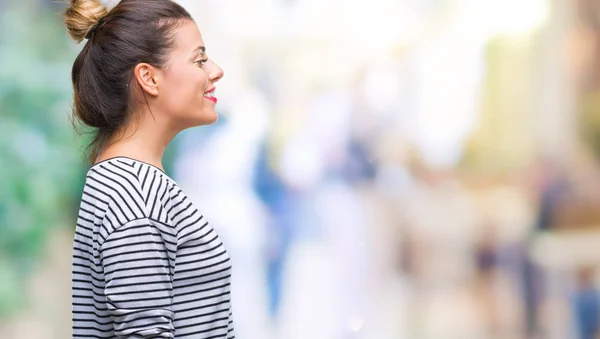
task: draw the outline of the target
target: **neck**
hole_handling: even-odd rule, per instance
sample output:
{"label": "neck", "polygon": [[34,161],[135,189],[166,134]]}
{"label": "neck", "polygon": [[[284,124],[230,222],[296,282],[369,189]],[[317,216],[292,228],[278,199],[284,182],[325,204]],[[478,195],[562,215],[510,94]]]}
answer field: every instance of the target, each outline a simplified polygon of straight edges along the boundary
{"label": "neck", "polygon": [[163,121],[158,117],[154,119],[151,114],[140,114],[141,118],[132,122],[125,127],[105,149],[98,157],[97,162],[110,158],[118,156],[124,156],[148,163],[157,167],[164,171],[162,164],[162,159],[165,151],[168,145],[179,131]]}

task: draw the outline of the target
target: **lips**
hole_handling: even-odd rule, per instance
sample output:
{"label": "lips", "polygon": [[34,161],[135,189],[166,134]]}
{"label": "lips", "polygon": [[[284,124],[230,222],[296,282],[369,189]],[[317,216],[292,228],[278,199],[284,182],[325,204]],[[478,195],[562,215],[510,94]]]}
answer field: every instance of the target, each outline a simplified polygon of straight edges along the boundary
{"label": "lips", "polygon": [[209,90],[204,93],[204,97],[214,102],[215,103],[217,103],[217,98],[215,97],[215,93],[214,93],[216,88],[214,86],[213,88]]}

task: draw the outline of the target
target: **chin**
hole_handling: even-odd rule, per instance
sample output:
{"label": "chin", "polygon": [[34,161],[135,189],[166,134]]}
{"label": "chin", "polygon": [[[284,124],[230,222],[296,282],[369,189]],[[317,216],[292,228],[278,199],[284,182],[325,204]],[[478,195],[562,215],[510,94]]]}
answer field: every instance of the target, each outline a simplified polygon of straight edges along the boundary
{"label": "chin", "polygon": [[215,123],[218,119],[218,114],[213,109],[213,111],[206,115],[208,119],[206,124],[211,124]]}
{"label": "chin", "polygon": [[196,121],[195,125],[198,126],[210,125],[214,123],[218,120],[218,114],[214,111],[210,111],[212,112],[202,112],[202,114],[198,120]]}
{"label": "chin", "polygon": [[218,118],[218,116],[216,113],[213,118],[206,123],[205,125],[210,125],[216,122],[217,122]]}

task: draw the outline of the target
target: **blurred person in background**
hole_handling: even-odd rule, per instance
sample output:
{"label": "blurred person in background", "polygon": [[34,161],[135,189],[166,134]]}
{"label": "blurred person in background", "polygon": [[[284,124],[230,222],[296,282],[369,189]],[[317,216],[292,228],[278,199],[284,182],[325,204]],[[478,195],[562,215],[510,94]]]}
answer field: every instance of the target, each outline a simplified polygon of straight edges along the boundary
{"label": "blurred person in background", "polygon": [[228,246],[228,252],[236,268],[231,282],[237,317],[236,322],[236,331],[257,338],[269,338],[271,321],[268,316],[267,291],[264,274],[267,265],[264,261],[265,240],[274,236],[267,227],[269,223],[263,206],[254,192],[252,184],[258,155],[260,141],[268,122],[266,115],[269,109],[263,94],[254,90],[245,88],[236,90],[236,99],[234,103],[228,102],[227,107],[219,106],[219,121],[201,133],[184,133],[179,140],[180,155],[174,161],[174,172],[179,184],[189,188],[188,196],[209,215],[213,224],[218,225],[219,235]]}
{"label": "blurred person in background", "polygon": [[217,120],[215,85],[224,73],[207,55],[203,39],[192,17],[183,7],[169,0],[123,0],[109,11],[98,1],[72,0],[63,15],[70,37],[79,42],[87,40],[73,65],[72,74],[75,100],[74,115],[76,120],[94,131],[89,153],[92,165],[87,174],[74,239],[72,288],[73,337],[88,338],[134,337],[139,338],[234,338],[231,302],[231,265],[229,256],[217,233],[178,185],[163,171],[162,158],[166,147],[179,132],[190,127],[212,124]]}
{"label": "blurred person in background", "polygon": [[577,285],[577,289],[574,294],[572,302],[578,334],[578,339],[596,339],[600,333],[599,331],[600,313],[600,294],[594,282],[595,269],[590,267],[585,267],[578,270],[576,277]]}
{"label": "blurred person in background", "polygon": [[[557,211],[562,202],[569,193],[570,189],[566,170],[560,164],[549,159],[544,159],[540,162],[538,177],[535,181],[537,182],[537,192],[539,203],[535,222],[531,231],[525,239],[525,249],[529,249],[536,236],[543,232],[551,231],[555,228]],[[541,330],[540,326],[541,316],[540,307],[545,297],[545,290],[547,287],[547,272],[533,261],[528,254],[523,253],[522,260],[522,283],[525,309],[526,325],[526,331],[529,336],[539,335]]]}

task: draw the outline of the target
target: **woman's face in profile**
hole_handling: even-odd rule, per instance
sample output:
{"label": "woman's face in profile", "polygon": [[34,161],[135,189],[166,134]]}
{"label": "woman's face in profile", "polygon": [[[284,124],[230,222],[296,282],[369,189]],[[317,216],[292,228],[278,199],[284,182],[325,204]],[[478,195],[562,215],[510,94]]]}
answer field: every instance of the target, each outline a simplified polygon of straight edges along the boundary
{"label": "woman's face in profile", "polygon": [[193,21],[187,20],[176,28],[174,34],[175,45],[169,54],[166,65],[161,71],[161,77],[158,100],[159,109],[167,114],[176,126],[190,127],[210,124],[216,121],[218,117],[215,108],[217,101],[215,90],[215,83],[223,77],[223,70],[208,58],[205,45],[197,25]]}

